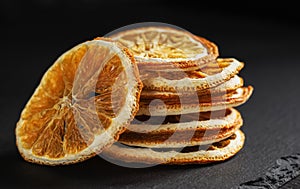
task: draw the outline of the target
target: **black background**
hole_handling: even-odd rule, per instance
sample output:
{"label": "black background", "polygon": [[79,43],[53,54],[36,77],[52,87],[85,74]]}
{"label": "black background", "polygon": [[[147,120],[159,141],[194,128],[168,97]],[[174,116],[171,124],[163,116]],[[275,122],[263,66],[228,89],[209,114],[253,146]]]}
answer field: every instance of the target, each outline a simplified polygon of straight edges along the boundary
{"label": "black background", "polygon": [[[1,36],[0,103],[0,157],[1,171],[0,184],[6,188],[24,187],[89,188],[142,188],[146,187],[169,188],[230,188],[239,184],[262,176],[267,169],[274,164],[276,159],[293,153],[300,152],[299,124],[300,120],[299,106],[300,91],[299,87],[300,75],[300,22],[297,6],[287,1],[282,1],[278,4],[269,4],[265,5],[258,1],[241,2],[236,4],[224,1],[220,4],[213,2],[201,2],[197,4],[192,1],[182,1],[178,2],[154,0],[150,1],[111,1],[81,0],[76,2],[69,0],[48,0],[42,1],[34,0],[28,1],[2,0],[0,4],[1,27],[0,32]],[[25,162],[19,155],[15,146],[14,128],[21,111],[44,73],[57,57],[70,48],[80,43],[98,36],[102,36],[115,29],[130,24],[147,21],[156,22],[163,22],[176,25],[215,42],[219,47],[221,57],[234,57],[246,63],[244,68],[240,74],[245,80],[246,84],[252,84],[255,88],[254,94],[246,104],[237,108],[243,113],[244,125],[242,129],[247,136],[245,146],[234,158],[222,163],[210,165],[168,166],[160,166],[144,169],[130,169],[117,166],[97,157],[75,165],[56,167],[41,166]],[[295,188],[299,187],[299,178],[287,185]]]}

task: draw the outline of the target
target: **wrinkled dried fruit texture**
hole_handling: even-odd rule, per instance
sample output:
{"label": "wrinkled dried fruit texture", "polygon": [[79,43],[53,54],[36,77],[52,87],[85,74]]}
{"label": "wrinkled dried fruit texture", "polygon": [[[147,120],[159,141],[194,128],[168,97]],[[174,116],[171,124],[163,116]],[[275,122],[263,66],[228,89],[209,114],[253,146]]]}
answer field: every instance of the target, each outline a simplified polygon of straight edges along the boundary
{"label": "wrinkled dried fruit texture", "polygon": [[186,153],[195,152],[201,150],[205,150],[209,151],[216,150],[224,148],[230,144],[230,142],[236,138],[236,134],[234,134],[232,135],[226,139],[222,140],[223,141],[216,142],[210,145],[196,146],[186,147],[180,152],[182,153]]}
{"label": "wrinkled dried fruit texture", "polygon": [[135,32],[129,33],[125,35],[118,39],[122,44],[131,49],[135,56],[147,58],[160,58],[164,59],[181,58],[191,58],[204,53],[204,48],[201,43],[196,41],[188,35],[180,32],[176,32],[151,30],[140,32]]}
{"label": "wrinkled dried fruit texture", "polygon": [[144,123],[151,125],[158,125],[156,124],[163,125],[172,123],[180,123],[196,121],[206,121],[212,119],[221,119],[227,116],[231,113],[231,109],[228,109],[224,110],[219,110],[212,112],[211,111],[207,112],[200,112],[187,114],[175,115],[168,115],[164,117],[158,116],[139,115],[135,116],[135,118],[131,123],[131,125],[137,124],[138,125]]}
{"label": "wrinkled dried fruit texture", "polygon": [[84,149],[93,142],[95,135],[99,135],[110,126],[113,118],[117,116],[124,102],[127,91],[126,83],[127,79],[119,57],[108,49],[104,47],[92,46],[81,46],[76,50],[67,54],[56,62],[49,70],[43,78],[40,85],[22,113],[21,117],[22,121],[19,134],[24,148],[28,149],[32,149],[33,154],[40,156],[47,156],[51,158],[58,158],[68,154],[75,154]]}
{"label": "wrinkled dried fruit texture", "polygon": [[225,59],[221,61],[220,60],[215,62],[210,62],[206,65],[203,67],[193,71],[184,71],[180,70],[172,72],[164,72],[152,71],[146,70],[141,73],[143,79],[149,79],[159,77],[165,78],[171,80],[178,80],[186,78],[190,78],[195,79],[204,78],[208,76],[217,74],[223,71],[223,69],[229,66],[231,62],[231,60],[225,60]]}
{"label": "wrinkled dried fruit texture", "polygon": [[[204,145],[188,146],[181,149],[179,148],[152,148],[152,150],[159,152],[166,152],[175,151],[179,151],[182,153],[187,153],[196,152],[200,150],[211,151],[221,149],[227,147],[230,143],[232,141],[236,138],[236,134],[234,134],[229,137],[225,139],[215,143],[207,145]],[[138,148],[140,147],[135,147]]]}

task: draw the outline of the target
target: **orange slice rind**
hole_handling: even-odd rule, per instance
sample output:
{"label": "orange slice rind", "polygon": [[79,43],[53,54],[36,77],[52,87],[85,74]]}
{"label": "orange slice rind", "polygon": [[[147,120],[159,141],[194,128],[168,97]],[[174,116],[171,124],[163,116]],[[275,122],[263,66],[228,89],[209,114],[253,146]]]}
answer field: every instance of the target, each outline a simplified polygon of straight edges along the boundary
{"label": "orange slice rind", "polygon": [[241,71],[245,64],[233,58],[218,58],[216,63],[211,63],[207,65],[208,68],[204,67],[198,70],[186,72],[180,72],[183,77],[178,77],[178,72],[172,72],[166,76],[166,72],[158,73],[158,76],[148,76],[148,78],[143,78],[144,89],[156,91],[172,91],[170,92],[195,91],[208,90],[229,80]]}
{"label": "orange slice rind", "polygon": [[[150,121],[141,122],[143,121],[133,121],[124,133],[120,134],[119,142],[127,145],[152,148],[166,148],[170,147],[179,148],[188,146],[205,145],[223,140],[229,137],[241,127],[243,123],[242,117],[238,111],[233,108],[216,112],[206,112],[190,114],[169,116],[164,119],[151,117]],[[134,119],[145,119],[144,116],[138,116]],[[164,120],[162,121],[157,123],[157,120]]]}
{"label": "orange slice rind", "polygon": [[228,94],[221,94],[221,96],[216,95],[212,97],[201,99],[201,95],[198,99],[190,99],[187,103],[186,99],[184,104],[179,101],[172,101],[168,100],[162,101],[158,101],[158,103],[153,103],[150,101],[141,100],[139,110],[137,115],[142,115],[155,116],[187,114],[192,113],[200,112],[215,111],[224,109],[232,107],[236,107],[241,105],[245,103],[249,99],[252,94],[253,90],[253,86],[249,86],[245,87],[241,87]]}
{"label": "orange slice rind", "polygon": [[[202,149],[198,146],[188,147],[186,149],[182,149],[166,148],[158,151],[154,148],[148,148],[130,147],[123,145],[117,144],[113,144],[111,147],[104,150],[103,155],[109,158],[119,160],[123,162],[130,163],[138,163],[154,165],[157,164],[180,164],[178,165],[187,164],[206,164],[208,163],[224,161],[232,157],[240,151],[244,145],[245,137],[244,133],[240,130],[237,130],[233,135],[226,139],[222,141],[214,143]],[[182,150],[180,152],[177,150]]]}

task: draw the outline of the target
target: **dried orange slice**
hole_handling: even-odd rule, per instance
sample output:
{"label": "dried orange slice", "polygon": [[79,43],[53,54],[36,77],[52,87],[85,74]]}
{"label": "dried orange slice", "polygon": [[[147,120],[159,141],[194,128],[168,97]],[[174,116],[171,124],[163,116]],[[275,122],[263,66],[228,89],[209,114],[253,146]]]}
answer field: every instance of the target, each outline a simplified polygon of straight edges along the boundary
{"label": "dried orange slice", "polygon": [[36,163],[50,165],[70,164],[82,161],[91,157],[113,143],[125,129],[125,128],[133,118],[138,109],[138,101],[142,86],[134,59],[131,53],[124,47],[116,42],[102,38],[98,38],[92,41],[88,41],[78,45],[65,53],[52,65],[46,73],[22,112],[16,128],[16,143],[19,151],[25,160]]}
{"label": "dried orange slice", "polygon": [[146,70],[167,71],[195,70],[200,66],[215,60],[219,55],[217,46],[213,43],[204,38],[192,34],[186,31],[168,27],[142,27],[124,31],[114,34],[109,37],[120,42],[132,51],[139,67],[140,71]]}
{"label": "dried orange slice", "polygon": [[[234,75],[231,79],[215,87],[205,90],[195,91],[198,96],[210,95],[221,94],[229,93],[243,86],[244,84],[243,78],[239,77],[238,75]],[[194,98],[192,97],[196,95],[195,94],[190,92],[190,91],[183,92],[179,91],[178,92],[160,91],[148,90],[144,88],[142,91],[140,98],[144,100],[146,99],[151,100],[159,99],[163,100],[168,99],[168,100],[172,99],[185,98]]]}
{"label": "dried orange slice", "polygon": [[[153,117],[153,115],[149,121],[149,116],[141,115],[143,116],[136,116],[134,121],[130,125],[125,132],[120,135],[119,142],[130,146],[154,148],[167,148],[171,146],[177,148],[189,146],[204,145],[211,144],[225,139],[229,137],[241,127],[243,123],[243,120],[240,113],[232,107],[228,109],[219,111],[187,114],[166,116],[165,118],[157,117]],[[143,120],[148,120],[144,122]]]}
{"label": "dried orange slice", "polygon": [[232,136],[219,142],[214,143],[208,146],[204,146],[204,150],[199,146],[193,146],[182,149],[181,148],[177,149],[171,146],[168,148],[148,148],[132,147],[121,145],[118,143],[113,144],[110,148],[105,149],[102,154],[108,158],[113,159],[119,160],[125,163],[138,163],[155,165],[158,164],[177,164],[181,165],[186,164],[204,164],[224,161],[234,156],[241,150],[244,145],[245,139],[245,135],[241,130],[237,130]]}
{"label": "dried orange slice", "polygon": [[209,63],[204,67],[194,71],[184,72],[165,72],[149,73],[147,77],[144,74],[143,79],[144,89],[156,91],[169,91],[173,92],[184,91],[199,91],[208,90],[221,84],[229,80],[240,72],[244,66],[244,63],[237,60],[233,58],[218,58],[215,63]]}
{"label": "dried orange slice", "polygon": [[241,87],[229,93],[222,94],[198,96],[198,99],[194,98],[184,97],[184,103],[181,103],[180,99],[177,98],[173,99],[163,99],[156,101],[152,102],[151,100],[147,99],[140,99],[139,110],[136,115],[160,116],[165,115],[174,115],[194,113],[220,110],[232,107],[236,107],[246,103],[251,96],[253,92],[254,88],[251,86],[247,86],[245,87]]}

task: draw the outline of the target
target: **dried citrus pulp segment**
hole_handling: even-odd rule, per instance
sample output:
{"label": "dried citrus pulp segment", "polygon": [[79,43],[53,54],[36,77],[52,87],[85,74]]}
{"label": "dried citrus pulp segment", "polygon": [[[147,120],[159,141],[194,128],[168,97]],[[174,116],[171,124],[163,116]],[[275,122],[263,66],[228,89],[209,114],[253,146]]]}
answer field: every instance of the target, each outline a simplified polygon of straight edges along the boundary
{"label": "dried citrus pulp segment", "polygon": [[50,165],[69,164],[79,162],[93,156],[112,144],[133,118],[138,108],[138,101],[142,86],[134,59],[132,55],[126,48],[119,44],[110,40],[102,38],[97,38],[96,40],[90,41],[80,44],[63,54],[49,69],[43,77],[39,85],[21,113],[21,117],[17,124],[16,131],[16,141],[19,151],[25,160],[36,163]]}
{"label": "dried citrus pulp segment", "polygon": [[172,71],[193,70],[207,63],[215,60],[218,55],[218,49],[216,45],[206,39],[194,35],[188,32],[168,27],[142,27],[139,28],[128,30],[114,34],[109,37],[120,42],[132,51],[137,62],[141,73],[145,70],[155,70]]}
{"label": "dried citrus pulp segment", "polygon": [[154,148],[167,148],[171,146],[177,148],[188,146],[203,145],[211,144],[222,140],[229,137],[241,127],[243,122],[242,118],[239,112],[232,108],[230,108],[224,111],[208,112],[190,114],[186,114],[170,116],[166,116],[165,119],[157,118],[152,117],[149,121],[142,122],[150,117],[144,116],[136,116],[135,120],[130,125],[125,132],[120,135],[119,141],[125,144],[135,146]]}
{"label": "dried citrus pulp segment", "polygon": [[117,144],[112,145],[111,147],[104,150],[104,155],[110,158],[117,159],[126,162],[131,162],[149,164],[196,164],[194,163],[204,164],[214,162],[223,161],[228,159],[233,156],[243,147],[245,139],[244,133],[242,131],[238,130],[231,136],[219,142],[204,147],[204,149],[201,149],[201,146],[197,146],[187,147],[178,152],[178,149],[171,148],[167,149],[163,148],[162,149],[150,148],[145,148],[133,147],[127,148],[126,146]]}

